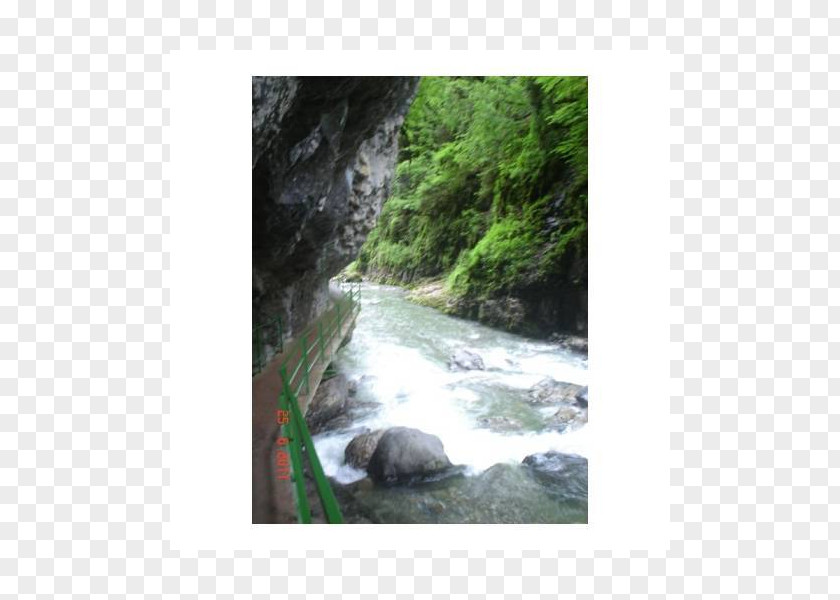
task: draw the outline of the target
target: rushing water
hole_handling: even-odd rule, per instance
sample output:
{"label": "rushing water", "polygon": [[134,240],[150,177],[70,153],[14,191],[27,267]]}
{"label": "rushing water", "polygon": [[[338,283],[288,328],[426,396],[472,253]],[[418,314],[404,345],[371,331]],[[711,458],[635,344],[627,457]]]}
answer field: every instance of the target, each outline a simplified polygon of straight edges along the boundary
{"label": "rushing water", "polygon": [[[348,428],[315,436],[316,448],[326,474],[344,485],[364,478],[366,473],[344,464],[344,448],[359,431],[397,426],[412,427],[439,436],[452,463],[466,466],[467,481],[499,462],[517,466],[528,455],[553,450],[587,456],[587,427],[565,434],[545,429],[545,420],[557,407],[538,407],[527,402],[529,388],[546,377],[583,385],[588,384],[586,359],[552,345],[492,329],[477,323],[448,316],[438,311],[409,302],[400,288],[366,284],[362,293],[362,307],[352,340],[335,358],[337,370],[358,383],[357,399],[370,403],[371,409]],[[449,356],[458,348],[467,348],[483,357],[485,371],[451,371],[448,366]],[[481,419],[503,417],[508,425],[506,431],[493,431]],[[499,466],[491,475],[508,485],[522,487],[515,476],[498,477]],[[366,491],[380,496],[383,504],[392,496],[406,491]],[[393,522],[403,522],[393,511],[384,516]],[[492,516],[484,517],[500,522],[506,521]],[[410,521],[415,517],[406,514],[405,520]]]}

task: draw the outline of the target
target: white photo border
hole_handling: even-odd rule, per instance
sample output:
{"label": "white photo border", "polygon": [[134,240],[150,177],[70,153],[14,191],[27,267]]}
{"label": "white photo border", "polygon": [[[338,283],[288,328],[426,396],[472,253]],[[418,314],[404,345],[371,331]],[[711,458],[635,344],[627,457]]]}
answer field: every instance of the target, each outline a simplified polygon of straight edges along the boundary
{"label": "white photo border", "polygon": [[[175,548],[184,550],[363,549],[484,549],[503,546],[508,549],[633,550],[664,551],[669,543],[668,236],[668,68],[665,55],[646,52],[507,52],[502,56],[485,53],[299,51],[295,52],[178,52],[168,56],[171,160],[167,167],[171,185],[168,283],[171,291],[168,395],[170,399],[167,501],[171,509],[164,533]],[[593,451],[589,458],[589,525],[314,525],[307,527],[251,524],[251,341],[251,84],[251,75],[350,75],[585,75],[589,77],[589,356],[591,408],[589,425]]]}

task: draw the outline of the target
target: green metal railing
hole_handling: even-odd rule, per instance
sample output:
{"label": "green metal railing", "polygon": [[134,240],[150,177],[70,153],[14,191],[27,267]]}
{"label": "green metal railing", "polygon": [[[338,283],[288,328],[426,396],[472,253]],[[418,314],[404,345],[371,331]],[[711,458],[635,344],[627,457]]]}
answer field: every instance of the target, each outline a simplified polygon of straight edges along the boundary
{"label": "green metal railing", "polygon": [[[332,359],[333,341],[345,330],[345,325],[354,319],[360,310],[361,285],[343,285],[342,295],[335,305],[308,328],[290,350],[290,354],[279,367],[283,387],[278,399],[278,422],[281,426],[278,441],[278,477],[292,481],[299,522],[310,523],[312,516],[306,492],[304,474],[304,454],[308,459],[309,467],[328,523],[341,523],[342,519],[339,507],[319,460],[309,431],[298,403],[298,398],[303,391],[308,396],[319,383],[312,375],[313,369],[320,364],[328,364]],[[280,460],[283,446],[288,448],[288,468],[285,463],[286,459]]]}
{"label": "green metal railing", "polygon": [[283,352],[283,335],[282,320],[280,316],[276,317],[253,327],[252,332],[252,376],[257,374],[265,368],[269,358],[269,349],[274,354]]}

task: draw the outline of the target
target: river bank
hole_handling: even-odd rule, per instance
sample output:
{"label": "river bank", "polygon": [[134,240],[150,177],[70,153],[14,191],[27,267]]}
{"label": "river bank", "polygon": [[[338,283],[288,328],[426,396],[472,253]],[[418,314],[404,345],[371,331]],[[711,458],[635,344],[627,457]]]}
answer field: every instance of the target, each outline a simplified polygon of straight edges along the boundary
{"label": "river bank", "polygon": [[[494,328],[556,343],[576,352],[588,353],[588,342],[585,323],[572,330],[550,326],[535,313],[556,312],[559,308],[548,309],[552,302],[550,297],[529,299],[513,294],[481,298],[468,298],[454,293],[446,277],[401,280],[386,273],[373,272],[363,273],[358,270],[357,263],[351,263],[341,276],[348,281],[363,282],[398,287],[407,291],[406,299],[411,302],[438,310],[447,315],[470,319]],[[534,309],[534,304],[539,305],[538,309]]]}

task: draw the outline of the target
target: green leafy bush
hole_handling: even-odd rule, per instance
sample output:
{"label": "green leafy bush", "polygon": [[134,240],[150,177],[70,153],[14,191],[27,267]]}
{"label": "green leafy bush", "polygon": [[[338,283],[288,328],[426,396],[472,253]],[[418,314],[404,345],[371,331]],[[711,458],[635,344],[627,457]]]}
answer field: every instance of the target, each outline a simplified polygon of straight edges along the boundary
{"label": "green leafy bush", "polygon": [[424,77],[401,131],[401,149],[391,197],[385,204],[379,223],[366,241],[358,261],[359,269],[387,279],[412,280],[431,277],[445,278],[453,297],[488,297],[567,278],[570,263],[586,259],[587,171],[587,79],[583,77]]}

